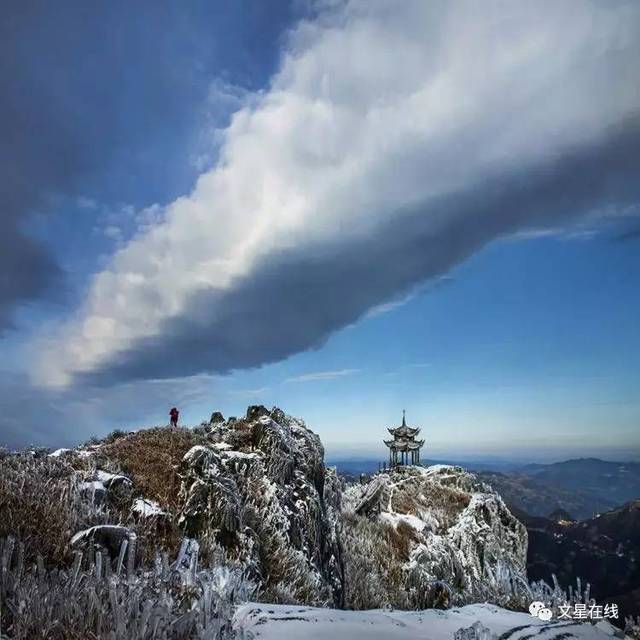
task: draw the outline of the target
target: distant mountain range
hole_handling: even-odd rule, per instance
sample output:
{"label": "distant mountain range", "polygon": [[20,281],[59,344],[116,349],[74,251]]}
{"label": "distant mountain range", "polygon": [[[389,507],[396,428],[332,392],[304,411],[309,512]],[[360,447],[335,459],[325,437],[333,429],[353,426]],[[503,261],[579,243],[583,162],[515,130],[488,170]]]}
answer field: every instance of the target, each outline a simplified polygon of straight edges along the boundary
{"label": "distant mountain range", "polygon": [[590,496],[578,490],[567,490],[555,485],[546,484],[532,477],[519,473],[477,472],[477,476],[499,493],[511,509],[521,511],[533,516],[547,516],[559,510],[565,511],[571,519],[583,519],[591,517],[601,510],[607,510],[621,504],[614,500],[605,502],[598,496]]}
{"label": "distant mountain range", "polygon": [[[606,461],[595,458],[581,458],[556,463],[519,465],[506,462],[487,461],[467,462],[424,460],[423,465],[441,463],[456,464],[473,471],[483,480],[499,492],[508,505],[534,516],[547,516],[558,509],[565,510],[573,519],[586,519],[615,508],[627,502],[640,497],[640,463],[632,462],[625,463]],[[338,460],[333,462],[340,473],[349,477],[356,477],[362,473],[375,473],[378,469],[378,462],[373,460]]]}
{"label": "distant mountain range", "polygon": [[640,463],[634,462],[623,463],[606,461],[595,458],[582,458],[551,464],[530,464],[522,468],[520,472],[531,477],[544,484],[554,486],[592,496],[597,496],[602,502],[602,508],[598,511],[605,511],[607,505],[615,506],[640,497]]}
{"label": "distant mountain range", "polygon": [[529,536],[527,570],[529,579],[550,581],[552,574],[556,575],[561,585],[575,584],[577,576],[583,580],[583,588],[588,581],[593,595],[599,603],[610,602],[618,604],[623,614],[640,614],[640,500],[636,500],[593,518],[579,522],[570,522],[565,519],[567,514],[558,512],[555,519],[531,516],[512,506],[511,511],[527,528]]}

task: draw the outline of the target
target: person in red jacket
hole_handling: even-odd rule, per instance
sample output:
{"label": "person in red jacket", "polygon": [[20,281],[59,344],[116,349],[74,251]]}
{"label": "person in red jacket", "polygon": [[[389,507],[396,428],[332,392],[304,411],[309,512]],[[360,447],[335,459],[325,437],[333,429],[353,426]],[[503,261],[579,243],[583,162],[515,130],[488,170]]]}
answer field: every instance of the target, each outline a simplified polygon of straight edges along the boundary
{"label": "person in red jacket", "polygon": [[176,407],[173,407],[170,411],[169,415],[170,417],[170,425],[173,427],[177,427],[178,424],[179,412]]}

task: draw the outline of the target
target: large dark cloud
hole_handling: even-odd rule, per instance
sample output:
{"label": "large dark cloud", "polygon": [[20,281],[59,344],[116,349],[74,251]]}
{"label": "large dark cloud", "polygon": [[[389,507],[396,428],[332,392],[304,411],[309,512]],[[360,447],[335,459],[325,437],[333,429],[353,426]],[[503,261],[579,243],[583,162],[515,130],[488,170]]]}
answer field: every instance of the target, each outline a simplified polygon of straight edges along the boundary
{"label": "large dark cloud", "polygon": [[262,81],[273,68],[277,33],[290,18],[289,2],[270,3],[270,8],[244,1],[230,4],[215,2],[110,2],[7,0],[0,8],[0,164],[0,218],[3,222],[0,243],[0,332],[10,324],[13,307],[50,290],[52,283],[60,284],[60,272],[48,247],[27,233],[31,214],[52,212],[49,196],[89,192],[92,197],[144,205],[169,198],[188,188],[194,172],[186,156],[193,138],[206,122],[206,106],[210,82],[218,73],[250,86]]}
{"label": "large dark cloud", "polygon": [[222,372],[274,362],[306,349],[319,347],[332,332],[357,320],[373,307],[404,293],[425,280],[439,275],[494,239],[526,228],[564,225],[594,210],[625,206],[640,200],[640,119],[629,121],[609,134],[600,143],[574,149],[551,162],[525,171],[514,170],[449,197],[400,212],[387,223],[355,242],[336,242],[308,251],[292,251],[262,260],[249,277],[238,281],[227,291],[216,294],[208,290],[192,298],[180,318],[164,323],[158,339],[141,340],[131,349],[104,364],[97,373],[85,376],[86,383],[101,384],[125,380],[189,375],[202,371]]}

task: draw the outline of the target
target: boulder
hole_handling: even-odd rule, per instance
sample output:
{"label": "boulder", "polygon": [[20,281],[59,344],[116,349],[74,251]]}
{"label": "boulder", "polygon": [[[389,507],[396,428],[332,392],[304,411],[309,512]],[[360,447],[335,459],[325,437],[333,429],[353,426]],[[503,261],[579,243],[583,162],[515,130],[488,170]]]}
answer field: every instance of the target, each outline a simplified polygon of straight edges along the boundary
{"label": "boulder", "polygon": [[121,548],[122,543],[126,540],[128,544],[128,549],[135,553],[135,542],[137,538],[136,534],[130,529],[126,527],[117,525],[99,525],[77,532],[72,538],[70,543],[73,548],[85,548],[94,545],[107,551],[111,558],[117,558]]}
{"label": "boulder", "polygon": [[224,417],[222,413],[218,411],[214,411],[211,415],[211,417],[209,423],[210,425],[219,424],[224,422]]}
{"label": "boulder", "polygon": [[263,416],[269,416],[270,414],[268,409],[262,405],[252,405],[247,408],[246,417],[246,421],[254,421]]}

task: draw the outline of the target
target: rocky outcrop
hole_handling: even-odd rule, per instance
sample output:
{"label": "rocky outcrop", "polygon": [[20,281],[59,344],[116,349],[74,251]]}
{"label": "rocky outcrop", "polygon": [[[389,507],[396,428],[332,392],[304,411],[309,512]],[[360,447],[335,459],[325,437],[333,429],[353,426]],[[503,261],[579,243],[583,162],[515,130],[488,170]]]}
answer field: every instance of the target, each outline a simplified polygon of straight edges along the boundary
{"label": "rocky outcrop", "polygon": [[224,417],[222,413],[218,411],[214,411],[211,416],[210,419],[209,424],[212,425],[224,423]]}
{"label": "rocky outcrop", "polygon": [[287,416],[279,409],[268,411],[263,407],[249,407],[246,419],[214,423],[208,430],[209,444],[194,446],[185,454],[179,470],[181,482],[179,524],[188,536],[221,545],[271,597],[283,602],[332,603],[340,606],[343,601],[342,562],[337,529],[337,514],[340,504],[340,491],[335,473],[324,469],[324,450],[317,435],[306,428],[303,422]]}
{"label": "rocky outcrop", "polygon": [[[388,605],[409,609],[447,606],[483,601],[512,606],[527,589],[525,567],[527,536],[525,529],[491,488],[457,466],[405,467],[375,475],[368,483],[345,486],[334,470],[325,468],[321,439],[300,421],[279,410],[258,405],[249,407],[244,418],[225,418],[217,411],[210,421],[193,430],[152,430],[136,437],[140,445],[132,448],[126,440],[117,442],[118,450],[127,450],[129,464],[121,464],[103,446],[99,463],[113,472],[98,469],[86,476],[82,488],[90,501],[120,508],[122,520],[140,531],[141,546],[165,537],[175,546],[181,535],[198,543],[203,559],[220,550],[257,585],[264,601],[367,609]],[[145,440],[152,440],[141,459],[150,460],[173,442],[164,466],[142,465],[136,457]],[[114,472],[127,468],[127,477]]]}
{"label": "rocky outcrop", "polygon": [[[526,588],[526,565],[527,535],[525,527],[511,514],[498,494],[459,467],[438,465],[430,468],[404,467],[375,476],[368,484],[350,486],[345,494],[345,533],[347,581],[351,603],[355,608],[371,607],[375,600],[401,607],[445,606],[487,599],[507,604]],[[364,593],[360,587],[365,577],[369,586]]]}

